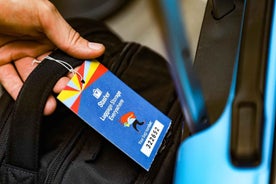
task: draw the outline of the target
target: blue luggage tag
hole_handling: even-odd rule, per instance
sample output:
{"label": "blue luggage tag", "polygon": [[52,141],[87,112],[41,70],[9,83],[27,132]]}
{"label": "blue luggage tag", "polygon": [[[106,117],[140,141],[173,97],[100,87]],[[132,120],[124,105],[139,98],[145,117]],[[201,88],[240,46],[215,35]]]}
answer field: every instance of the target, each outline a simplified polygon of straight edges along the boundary
{"label": "blue luggage tag", "polygon": [[156,155],[171,124],[171,120],[130,88],[119,79],[105,67],[97,61],[85,61],[77,73],[73,77],[57,98],[62,102],[88,124],[112,143],[140,165],[148,171]]}

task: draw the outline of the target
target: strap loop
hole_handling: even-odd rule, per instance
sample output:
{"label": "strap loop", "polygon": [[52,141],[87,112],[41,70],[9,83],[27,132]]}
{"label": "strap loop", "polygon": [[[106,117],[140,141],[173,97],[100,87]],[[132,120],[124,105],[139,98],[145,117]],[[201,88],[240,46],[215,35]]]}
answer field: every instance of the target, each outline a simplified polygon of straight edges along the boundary
{"label": "strap loop", "polygon": [[[25,82],[22,88],[16,101],[14,111],[11,117],[12,119],[10,130],[9,140],[7,152],[7,163],[14,166],[23,168],[34,171],[38,171],[38,159],[39,143],[40,125],[43,114],[44,107],[49,96],[52,92],[53,87],[59,79],[61,77],[66,74],[68,70],[58,63],[50,61],[48,57],[38,65]],[[73,67],[80,65],[82,61],[73,58],[67,55],[60,51],[56,51],[49,57],[57,58],[66,62]],[[39,79],[39,82],[36,80]]]}

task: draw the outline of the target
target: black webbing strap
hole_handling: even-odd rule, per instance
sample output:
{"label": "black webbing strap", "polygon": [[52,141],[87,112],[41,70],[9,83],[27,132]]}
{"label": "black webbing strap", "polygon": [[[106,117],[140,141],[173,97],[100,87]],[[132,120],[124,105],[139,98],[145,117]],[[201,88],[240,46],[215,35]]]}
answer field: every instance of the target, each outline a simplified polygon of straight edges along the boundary
{"label": "black webbing strap", "polygon": [[[47,100],[49,96],[52,92],[53,87],[60,77],[61,77],[69,71],[59,63],[46,59],[38,65],[25,82],[23,86],[15,103],[14,111],[12,116],[12,120],[9,137],[9,141],[7,151],[7,164],[18,167],[34,171],[38,171],[38,156],[39,142],[40,124],[43,114],[44,107]],[[82,61],[74,59],[66,55],[60,51],[55,51],[51,56],[51,57],[65,61],[73,67],[80,65]]]}

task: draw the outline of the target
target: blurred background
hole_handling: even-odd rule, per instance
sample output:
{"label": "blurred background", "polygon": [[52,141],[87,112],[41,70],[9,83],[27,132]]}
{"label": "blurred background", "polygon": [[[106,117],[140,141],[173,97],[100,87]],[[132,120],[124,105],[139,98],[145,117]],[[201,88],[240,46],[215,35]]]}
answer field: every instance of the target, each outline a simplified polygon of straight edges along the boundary
{"label": "blurred background", "polygon": [[[125,41],[130,41],[137,42],[143,45],[146,45],[160,54],[164,57],[167,58],[165,47],[162,37],[160,27],[157,21],[159,15],[155,8],[158,7],[158,0],[51,0],[65,18],[77,16],[78,17],[89,17],[103,21]],[[181,8],[186,27],[188,37],[190,44],[191,55],[194,57],[196,49],[205,8],[207,0],[179,0],[181,3]],[[1,85],[0,87],[0,96],[1,94]]]}
{"label": "blurred background", "polygon": [[[157,13],[156,8],[158,6],[159,0],[77,0],[51,0],[56,6],[65,18],[72,17],[87,17],[104,21],[120,36],[127,41],[134,41],[142,44],[148,46],[162,55],[166,57],[166,54],[159,27],[156,19],[161,15]],[[192,55],[194,56],[200,31],[202,21],[207,0],[180,0],[182,12],[187,28],[187,32],[190,42]]]}
{"label": "blurred background", "polygon": [[[116,14],[105,20],[106,23],[112,28],[124,39],[128,41],[135,41],[144,45],[148,46],[162,55],[166,58],[166,53],[160,30],[160,27],[157,22],[156,17],[159,14],[154,9],[159,5],[155,4],[159,1],[143,0],[135,0],[130,3],[124,8]],[[187,31],[188,36],[190,43],[192,55],[194,57],[196,49],[202,21],[207,0],[181,0],[181,8]]]}

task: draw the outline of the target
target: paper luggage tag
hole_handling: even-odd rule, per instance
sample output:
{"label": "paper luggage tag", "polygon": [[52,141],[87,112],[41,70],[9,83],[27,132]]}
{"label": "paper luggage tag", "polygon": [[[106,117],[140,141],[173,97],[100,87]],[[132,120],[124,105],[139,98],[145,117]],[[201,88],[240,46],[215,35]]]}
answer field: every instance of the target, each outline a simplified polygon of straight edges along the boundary
{"label": "paper luggage tag", "polygon": [[[62,102],[93,128],[140,165],[148,171],[154,159],[171,124],[171,120],[148,102],[140,96],[119,79],[105,67],[97,61],[85,61],[78,72],[79,75],[74,75],[71,80],[57,98]],[[80,74],[83,78],[83,81],[81,81]]]}

